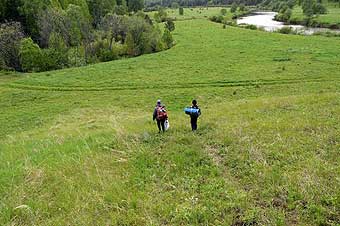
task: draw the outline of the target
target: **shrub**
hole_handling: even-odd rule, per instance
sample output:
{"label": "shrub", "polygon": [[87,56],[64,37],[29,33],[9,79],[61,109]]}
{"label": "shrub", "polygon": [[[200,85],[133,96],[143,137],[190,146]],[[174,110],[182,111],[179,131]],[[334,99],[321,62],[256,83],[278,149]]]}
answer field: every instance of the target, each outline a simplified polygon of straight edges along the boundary
{"label": "shrub", "polygon": [[225,16],[227,13],[227,9],[223,8],[222,8],[220,12],[221,14],[221,15]]}
{"label": "shrub", "polygon": [[179,10],[179,15],[184,15],[184,11],[183,7],[180,7]]}
{"label": "shrub", "polygon": [[112,50],[108,49],[100,49],[98,56],[100,61],[102,62],[106,62],[118,59],[118,52],[113,49]]}
{"label": "shrub", "polygon": [[252,30],[257,30],[257,26],[252,24],[247,24],[249,25],[245,25],[244,28]]}
{"label": "shrub", "polygon": [[167,12],[162,8],[160,8],[154,15],[154,17],[156,21],[156,22],[160,23],[161,22],[165,22],[167,19]]}
{"label": "shrub", "polygon": [[214,16],[210,17],[210,20],[214,22],[221,23],[224,21],[224,17],[221,15],[217,16]]}
{"label": "shrub", "polygon": [[67,53],[68,57],[68,60],[69,66],[73,67],[77,67],[86,65],[85,52],[85,48],[82,46],[76,46],[78,47],[69,48]]}
{"label": "shrub", "polygon": [[283,27],[279,29],[278,30],[277,32],[284,34],[289,34],[293,33],[293,31],[292,27],[286,26]]}
{"label": "shrub", "polygon": [[20,43],[19,53],[22,70],[27,72],[40,71],[44,69],[43,62],[43,56],[42,52],[40,48],[37,44],[35,44],[31,38],[24,38]]}
{"label": "shrub", "polygon": [[171,32],[175,30],[175,26],[174,22],[170,19],[167,19],[166,23],[165,24],[165,28],[166,28]]}
{"label": "shrub", "polygon": [[313,6],[313,13],[316,14],[325,14],[327,13],[327,9],[326,8],[323,4],[319,3],[315,3]]}
{"label": "shrub", "polygon": [[162,37],[162,40],[166,47],[167,48],[171,48],[173,45],[173,38],[169,30],[167,29],[165,29]]}
{"label": "shrub", "polygon": [[61,69],[68,66],[68,63],[67,52],[61,51],[57,49],[51,48],[47,48],[49,49],[43,49],[41,50],[42,56],[42,58],[40,66],[40,71],[45,71],[52,70]]}

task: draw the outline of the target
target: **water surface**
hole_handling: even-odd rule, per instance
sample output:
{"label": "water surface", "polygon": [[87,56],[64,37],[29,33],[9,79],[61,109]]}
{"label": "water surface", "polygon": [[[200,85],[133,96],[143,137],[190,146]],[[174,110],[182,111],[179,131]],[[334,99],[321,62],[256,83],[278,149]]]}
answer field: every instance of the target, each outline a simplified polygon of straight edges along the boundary
{"label": "water surface", "polygon": [[295,31],[296,29],[299,33],[308,34],[312,34],[318,32],[326,32],[328,31],[333,32],[340,33],[340,30],[323,28],[315,28],[307,27],[300,25],[286,25],[282,22],[276,21],[274,20],[275,16],[278,13],[274,12],[255,12],[248,16],[243,17],[238,19],[237,22],[238,25],[247,24],[254,25],[258,27],[260,27],[267,31],[275,31],[284,27],[292,27]]}

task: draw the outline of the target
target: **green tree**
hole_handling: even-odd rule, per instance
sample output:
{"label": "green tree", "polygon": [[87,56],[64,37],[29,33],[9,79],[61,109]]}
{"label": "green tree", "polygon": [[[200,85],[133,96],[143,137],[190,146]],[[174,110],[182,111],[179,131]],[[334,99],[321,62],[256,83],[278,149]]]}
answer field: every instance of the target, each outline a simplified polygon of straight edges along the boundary
{"label": "green tree", "polygon": [[35,40],[39,40],[39,35],[38,18],[42,11],[46,10],[50,3],[50,1],[48,0],[21,0],[23,4],[19,7],[19,11],[21,15],[25,18],[24,21],[24,28],[27,33]]}
{"label": "green tree", "polygon": [[236,3],[234,2],[231,7],[230,11],[231,13],[235,13],[236,12],[238,7]]}
{"label": "green tree", "polygon": [[104,37],[108,39],[109,41],[109,49],[112,50],[113,42],[116,41],[124,41],[128,29],[125,17],[123,16],[118,15],[114,14],[107,14],[103,19],[101,26],[102,30],[104,31],[105,35]]}
{"label": "green tree", "polygon": [[20,41],[23,39],[24,35],[22,27],[20,23],[18,22],[9,22],[11,23],[6,23],[0,24],[0,61],[2,61],[2,69],[11,69],[20,70],[19,51]]}
{"label": "green tree", "polygon": [[86,15],[84,15],[83,10],[82,12],[81,7],[76,5],[70,4],[67,9],[66,12],[66,16],[68,25],[69,41],[71,46],[77,46],[81,45],[82,41],[86,40],[89,38],[90,32],[90,23]]}
{"label": "green tree", "polygon": [[93,22],[95,26],[99,25],[99,24],[104,16],[109,13],[112,13],[114,10],[116,6],[116,0],[87,0],[89,9],[93,19]]}
{"label": "green tree", "polygon": [[313,16],[313,0],[304,0],[303,4],[302,5],[303,12],[306,17],[309,18]]}
{"label": "green tree", "polygon": [[26,72],[41,71],[42,67],[43,57],[42,52],[40,48],[37,44],[35,44],[31,38],[24,38],[20,43],[19,53],[22,70]]}
{"label": "green tree", "polygon": [[142,0],[128,0],[127,2],[128,10],[131,12],[136,12],[143,9],[144,5],[144,1]]}

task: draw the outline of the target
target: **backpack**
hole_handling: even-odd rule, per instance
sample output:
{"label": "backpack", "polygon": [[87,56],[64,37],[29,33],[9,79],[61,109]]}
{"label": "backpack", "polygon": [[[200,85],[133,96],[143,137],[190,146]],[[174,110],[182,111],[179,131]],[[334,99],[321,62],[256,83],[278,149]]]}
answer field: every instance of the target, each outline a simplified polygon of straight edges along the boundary
{"label": "backpack", "polygon": [[201,115],[201,112],[199,108],[196,108],[188,107],[184,109],[184,112],[189,115],[191,116],[198,117]]}
{"label": "backpack", "polygon": [[162,106],[160,106],[156,108],[157,114],[157,119],[160,120],[164,120],[168,118],[167,113],[164,107]]}

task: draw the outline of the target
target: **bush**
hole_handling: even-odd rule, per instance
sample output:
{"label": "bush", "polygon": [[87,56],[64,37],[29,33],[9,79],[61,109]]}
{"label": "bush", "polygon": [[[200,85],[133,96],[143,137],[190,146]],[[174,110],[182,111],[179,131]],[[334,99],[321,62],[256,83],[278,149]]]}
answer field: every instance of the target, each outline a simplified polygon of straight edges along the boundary
{"label": "bush", "polygon": [[221,15],[225,16],[227,13],[227,9],[223,8],[222,8],[220,12],[221,14]]}
{"label": "bush", "polygon": [[74,67],[85,66],[86,64],[85,54],[85,50],[84,47],[80,46],[76,47],[75,47],[68,49],[67,56],[68,54],[68,60],[69,66]]}
{"label": "bush", "polygon": [[61,69],[68,66],[68,63],[67,52],[61,51],[57,49],[49,48],[47,49],[43,49],[41,50],[42,54],[42,58],[40,66],[40,71],[47,71],[52,70]]}
{"label": "bush", "polygon": [[24,38],[20,43],[19,53],[21,66],[23,71],[28,72],[40,71],[44,69],[43,62],[43,54],[40,48],[37,44],[35,44],[31,38]]}
{"label": "bush", "polygon": [[326,8],[323,4],[319,3],[315,3],[313,6],[313,13],[316,14],[325,14],[327,13],[327,9]]}
{"label": "bush", "polygon": [[294,33],[293,29],[291,28],[293,27],[285,26],[281,28],[276,31],[282,34],[289,34]]}
{"label": "bush", "polygon": [[169,30],[167,29],[165,29],[162,37],[162,40],[166,47],[167,48],[171,48],[173,45],[173,38]]}
{"label": "bush", "polygon": [[98,56],[99,60],[102,62],[106,62],[118,59],[118,52],[113,49],[112,50],[108,49],[100,49]]}
{"label": "bush", "polygon": [[224,21],[224,17],[221,15],[217,16],[214,16],[210,17],[210,20],[214,22],[221,23]]}
{"label": "bush", "polygon": [[174,22],[170,19],[167,19],[166,23],[165,24],[165,28],[166,28],[171,32],[175,30],[175,26]]}
{"label": "bush", "polygon": [[180,7],[179,10],[179,15],[184,15],[184,11],[183,7]]}
{"label": "bush", "polygon": [[160,8],[154,15],[154,17],[156,21],[156,22],[160,23],[161,22],[165,22],[167,19],[167,12],[162,8]]}
{"label": "bush", "polygon": [[249,25],[245,25],[244,28],[252,30],[257,30],[257,26],[252,24],[247,24]]}

